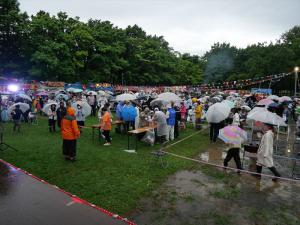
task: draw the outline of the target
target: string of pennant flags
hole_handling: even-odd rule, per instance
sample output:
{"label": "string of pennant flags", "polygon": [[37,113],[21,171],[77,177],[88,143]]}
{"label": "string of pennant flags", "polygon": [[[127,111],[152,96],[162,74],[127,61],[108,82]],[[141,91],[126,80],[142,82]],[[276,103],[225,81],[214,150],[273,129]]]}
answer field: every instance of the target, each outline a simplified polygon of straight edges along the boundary
{"label": "string of pennant flags", "polygon": [[246,79],[234,81],[228,81],[213,83],[204,84],[197,86],[204,89],[233,89],[244,88],[250,86],[261,84],[265,82],[278,82],[282,79],[294,73],[292,72],[288,73],[283,73],[274,75],[270,75],[262,77],[258,77],[249,79]]}

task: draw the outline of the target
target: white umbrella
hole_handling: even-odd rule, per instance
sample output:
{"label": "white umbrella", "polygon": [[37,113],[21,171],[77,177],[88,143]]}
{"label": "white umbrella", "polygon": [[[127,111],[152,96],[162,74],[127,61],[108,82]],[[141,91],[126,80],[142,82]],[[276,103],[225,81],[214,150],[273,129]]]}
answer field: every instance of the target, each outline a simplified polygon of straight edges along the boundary
{"label": "white umbrella", "polygon": [[271,95],[267,97],[267,99],[276,100],[274,101],[279,101],[279,97],[276,95]]}
{"label": "white umbrella", "polygon": [[96,97],[97,93],[98,92],[92,91],[88,91],[88,93],[86,94],[91,95],[89,94],[94,95],[95,95]]}
{"label": "white umbrella", "polygon": [[291,101],[293,100],[289,97],[287,96],[283,96],[279,98],[279,102]]}
{"label": "white umbrella", "polygon": [[158,98],[164,100],[168,101],[172,102],[170,101],[176,102],[181,101],[180,97],[177,95],[171,92],[166,92],[161,94],[160,95],[159,93]]}
{"label": "white umbrella", "polygon": [[82,111],[85,117],[89,116],[91,113],[92,108],[91,107],[86,101],[78,101],[74,103],[73,102],[72,106],[75,110],[76,112],[77,110],[77,105],[80,105],[82,107]]}
{"label": "white umbrella", "polygon": [[228,117],[231,110],[231,108],[227,105],[223,103],[216,103],[209,107],[209,108],[205,116],[208,122],[211,123],[218,123],[224,120]]}
{"label": "white umbrella", "polygon": [[235,103],[232,101],[228,100],[224,100],[221,102],[227,105],[231,108],[234,108],[235,107]]}
{"label": "white umbrella", "polygon": [[56,100],[65,99],[63,100],[68,100],[69,99],[68,95],[60,93],[61,94],[57,94],[55,97]]}
{"label": "white umbrella", "polygon": [[248,105],[244,105],[240,108],[247,110],[247,111],[251,111],[251,109]]}
{"label": "white umbrella", "polygon": [[287,125],[284,121],[284,119],[276,114],[271,112],[264,108],[258,109],[257,107],[256,109],[251,111],[247,116],[247,121],[257,121],[277,126],[287,126]]}
{"label": "white umbrella", "polygon": [[31,97],[25,94],[18,94],[17,96],[23,99],[25,99],[29,101],[32,101],[32,99],[30,98]]}
{"label": "white umbrella", "polygon": [[116,100],[119,101],[128,101],[135,100],[136,98],[136,96],[132,94],[124,93],[126,94],[123,94],[116,96]]}
{"label": "white umbrella", "polygon": [[162,99],[156,98],[158,99],[155,99],[150,102],[150,105],[151,107],[158,106],[158,107],[167,106],[169,103],[170,102]]}
{"label": "white umbrella", "polygon": [[51,107],[51,105],[55,105],[57,110],[58,106],[58,103],[57,103],[53,101],[52,101],[48,103],[43,107],[42,111],[43,111],[46,115]]}
{"label": "white umbrella", "polygon": [[24,103],[16,103],[12,105],[8,108],[8,114],[10,115],[13,110],[14,110],[17,105],[21,106],[20,107],[20,110],[24,113],[31,108],[30,107],[28,104]]}
{"label": "white umbrella", "polygon": [[100,90],[99,89],[98,94],[101,96],[105,96],[106,94],[104,91]]}

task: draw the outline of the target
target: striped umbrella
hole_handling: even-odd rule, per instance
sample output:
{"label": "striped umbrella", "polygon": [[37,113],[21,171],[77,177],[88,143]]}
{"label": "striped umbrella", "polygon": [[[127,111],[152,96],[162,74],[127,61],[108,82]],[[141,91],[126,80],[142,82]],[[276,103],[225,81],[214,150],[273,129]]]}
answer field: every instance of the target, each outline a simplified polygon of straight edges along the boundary
{"label": "striped umbrella", "polygon": [[235,126],[227,126],[222,129],[219,130],[219,135],[218,137],[226,143],[237,144],[245,142],[247,139],[247,132],[240,128],[241,127]]}

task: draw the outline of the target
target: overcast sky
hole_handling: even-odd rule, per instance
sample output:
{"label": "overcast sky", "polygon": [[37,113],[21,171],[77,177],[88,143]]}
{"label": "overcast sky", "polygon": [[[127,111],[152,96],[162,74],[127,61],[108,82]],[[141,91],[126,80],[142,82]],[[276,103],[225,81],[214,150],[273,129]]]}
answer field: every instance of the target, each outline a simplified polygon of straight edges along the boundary
{"label": "overcast sky", "polygon": [[281,34],[296,25],[300,25],[300,0],[44,0],[19,0],[21,10],[26,12],[30,15],[42,10],[55,14],[60,11],[67,12],[71,17],[79,16],[81,20],[86,21],[90,18],[111,21],[114,25],[124,28],[130,25],[136,24],[140,26],[149,34],[156,34],[165,38],[176,51],[185,52],[202,55],[205,51],[209,50],[211,45],[216,42],[228,42],[238,47],[245,47],[250,44],[267,41],[274,41],[279,38]]}

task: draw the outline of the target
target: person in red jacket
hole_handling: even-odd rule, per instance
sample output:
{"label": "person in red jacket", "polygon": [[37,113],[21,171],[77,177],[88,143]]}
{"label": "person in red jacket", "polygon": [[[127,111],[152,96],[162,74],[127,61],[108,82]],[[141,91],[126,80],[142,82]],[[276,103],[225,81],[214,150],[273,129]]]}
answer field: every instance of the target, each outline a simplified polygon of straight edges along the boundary
{"label": "person in red jacket", "polygon": [[61,133],[63,141],[63,154],[66,160],[69,160],[74,161],[76,157],[76,141],[79,137],[80,135],[80,131],[79,131],[75,115],[75,111],[73,108],[69,107],[67,110],[67,114],[63,118],[61,122]]}

